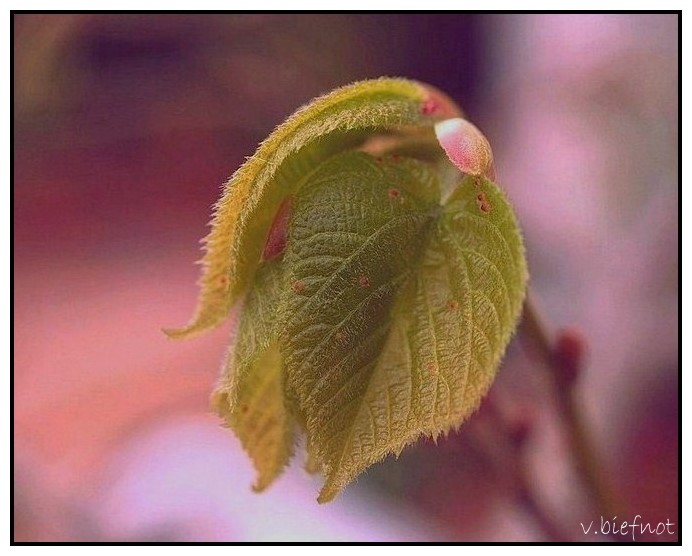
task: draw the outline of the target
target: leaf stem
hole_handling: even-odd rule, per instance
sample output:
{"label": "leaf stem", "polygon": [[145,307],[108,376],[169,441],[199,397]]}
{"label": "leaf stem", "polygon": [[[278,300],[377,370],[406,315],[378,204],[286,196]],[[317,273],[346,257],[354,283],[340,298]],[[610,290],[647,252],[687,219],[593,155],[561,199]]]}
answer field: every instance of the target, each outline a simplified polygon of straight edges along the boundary
{"label": "leaf stem", "polygon": [[557,407],[563,421],[570,450],[572,454],[574,466],[588,492],[589,498],[595,509],[605,518],[617,515],[616,506],[611,487],[606,478],[592,438],[590,437],[584,417],[572,386],[581,369],[581,357],[580,348],[570,350],[566,353],[559,351],[560,337],[553,338],[538,311],[533,296],[529,295],[525,303],[522,327],[525,337],[531,340],[531,346],[540,357],[549,373],[550,381],[557,400]]}

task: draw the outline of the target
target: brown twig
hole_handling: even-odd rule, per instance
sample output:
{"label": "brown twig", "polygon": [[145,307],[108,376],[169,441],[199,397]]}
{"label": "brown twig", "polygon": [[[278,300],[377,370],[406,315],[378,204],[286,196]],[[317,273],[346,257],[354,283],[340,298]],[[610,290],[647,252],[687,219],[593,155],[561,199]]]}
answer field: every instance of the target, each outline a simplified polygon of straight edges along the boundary
{"label": "brown twig", "polygon": [[531,345],[543,361],[551,379],[551,384],[556,395],[558,410],[563,421],[575,468],[588,492],[589,498],[598,512],[605,517],[617,515],[612,489],[606,480],[593,441],[590,437],[574,391],[573,385],[581,370],[584,347],[584,343],[578,334],[571,330],[562,331],[553,340],[536,308],[535,302],[530,295],[525,304],[522,324],[525,337],[531,341]]}
{"label": "brown twig", "polygon": [[530,465],[527,456],[526,445],[535,428],[533,414],[526,412],[526,408],[519,412],[508,412],[505,397],[498,398],[497,388],[486,403],[486,425],[477,421],[476,425],[484,434],[476,434],[474,440],[479,447],[488,457],[488,461],[494,468],[500,478],[509,481],[510,489],[515,500],[533,519],[548,541],[555,542],[571,542],[571,537],[555,519],[554,514],[541,502],[531,480],[529,471]]}

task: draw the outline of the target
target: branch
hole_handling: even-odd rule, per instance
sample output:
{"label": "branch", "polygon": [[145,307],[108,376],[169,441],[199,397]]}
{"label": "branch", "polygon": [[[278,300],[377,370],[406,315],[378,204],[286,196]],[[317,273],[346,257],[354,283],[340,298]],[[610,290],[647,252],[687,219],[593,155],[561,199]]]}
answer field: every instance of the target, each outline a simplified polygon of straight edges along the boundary
{"label": "branch", "polygon": [[584,348],[584,341],[579,333],[570,329],[561,330],[553,340],[550,335],[536,308],[534,300],[530,294],[526,299],[522,324],[525,338],[529,340],[532,348],[540,357],[549,373],[550,382],[556,395],[558,410],[563,421],[575,468],[587,490],[591,502],[602,516],[617,516],[616,505],[612,490],[605,477],[593,440],[590,436],[573,387],[576,380],[581,372]]}
{"label": "branch", "polygon": [[476,434],[470,429],[472,439],[486,457],[488,464],[494,468],[499,480],[506,480],[514,499],[533,519],[548,541],[553,542],[569,542],[573,541],[570,535],[554,517],[556,513],[542,503],[532,483],[529,471],[530,465],[527,456],[526,445],[535,428],[533,413],[525,407],[518,411],[511,412],[507,410],[507,399],[496,388],[485,403],[487,422],[476,421]]}

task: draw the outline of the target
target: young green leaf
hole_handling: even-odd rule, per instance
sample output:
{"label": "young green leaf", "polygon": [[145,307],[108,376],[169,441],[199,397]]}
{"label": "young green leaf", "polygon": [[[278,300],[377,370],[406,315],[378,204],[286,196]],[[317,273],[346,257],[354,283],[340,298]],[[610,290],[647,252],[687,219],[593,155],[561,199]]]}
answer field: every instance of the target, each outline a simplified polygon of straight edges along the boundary
{"label": "young green leaf", "polygon": [[364,130],[381,132],[394,128],[431,128],[438,119],[459,115],[459,110],[447,96],[433,88],[414,81],[385,78],[360,82],[338,89],[313,101],[299,110],[278,127],[260,146],[254,155],[245,162],[226,184],[221,198],[215,206],[211,233],[204,239],[206,252],[202,260],[203,272],[200,282],[201,290],[196,313],[190,324],[181,329],[169,329],[165,331],[171,338],[184,338],[216,325],[224,319],[231,307],[248,288],[260,258],[267,231],[282,200],[299,186],[302,177],[318,163],[336,152],[350,148],[365,137]]}
{"label": "young green leaf", "polygon": [[253,460],[259,474],[253,489],[257,491],[263,490],[280,474],[292,455],[294,430],[295,425],[284,400],[284,382],[281,357],[278,347],[276,328],[277,305],[281,291],[280,266],[275,260],[262,264],[257,273],[256,280],[243,309],[233,350],[229,355],[220,381],[212,397],[212,403],[227,425],[234,431]]}
{"label": "young green leaf", "polygon": [[300,286],[286,289],[282,310],[281,349],[285,359],[288,387],[304,415],[309,439],[325,469],[326,482],[318,500],[329,501],[365,468],[426,434],[434,437],[456,427],[475,410],[490,384],[520,313],[527,276],[521,239],[512,213],[500,189],[484,178],[466,178],[444,207],[440,206],[437,178],[427,165],[414,160],[390,158],[379,161],[362,153],[343,153],[323,163],[306,181],[294,201],[285,265],[289,283]]}
{"label": "young green leaf", "polygon": [[292,455],[295,429],[301,429],[307,434],[308,471],[323,471],[326,480],[318,500],[328,502],[365,469],[389,454],[396,454],[422,435],[436,437],[458,427],[477,407],[490,386],[520,314],[528,278],[521,235],[513,213],[502,191],[491,181],[493,169],[491,145],[477,128],[459,117],[460,111],[446,96],[428,85],[400,79],[380,79],[347,86],[312,102],[279,126],[229,181],[216,207],[212,230],[206,241],[202,288],[196,316],[188,327],[167,333],[172,337],[185,337],[219,323],[238,299],[245,296],[236,341],[213,398],[216,409],[237,435],[258,469],[256,491],[265,488],[277,477]]}

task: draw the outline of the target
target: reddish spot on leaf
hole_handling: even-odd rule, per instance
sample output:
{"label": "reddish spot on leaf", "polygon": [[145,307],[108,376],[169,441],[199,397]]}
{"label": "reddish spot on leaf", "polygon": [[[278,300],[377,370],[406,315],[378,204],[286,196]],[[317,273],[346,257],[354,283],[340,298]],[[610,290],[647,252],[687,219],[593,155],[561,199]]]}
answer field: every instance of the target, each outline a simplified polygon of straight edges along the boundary
{"label": "reddish spot on leaf", "polygon": [[393,163],[399,163],[402,159],[402,157],[401,156],[397,154],[393,154],[390,158]]}
{"label": "reddish spot on leaf", "polygon": [[437,366],[432,362],[428,362],[426,365],[426,369],[429,373],[434,374],[438,373],[437,372]]}
{"label": "reddish spot on leaf", "polygon": [[229,280],[228,276],[224,275],[222,275],[217,278],[217,283],[219,288],[225,290],[227,289],[229,284]]}
{"label": "reddish spot on leaf", "polygon": [[244,404],[240,407],[240,409],[241,413],[245,414],[246,413],[250,410],[249,409],[248,405]]}
{"label": "reddish spot on leaf", "polygon": [[435,113],[439,108],[439,104],[433,97],[429,97],[421,103],[421,113],[424,115],[431,115]]}
{"label": "reddish spot on leaf", "polygon": [[400,196],[400,192],[398,189],[394,188],[390,188],[388,191],[388,196],[393,199],[398,199]]}
{"label": "reddish spot on leaf", "polygon": [[366,288],[370,286],[370,282],[368,277],[365,275],[360,275],[358,282],[360,286],[361,287]]}
{"label": "reddish spot on leaf", "polygon": [[476,202],[478,207],[480,211],[486,214],[491,213],[492,207],[485,193],[481,191],[477,194],[476,198]]}
{"label": "reddish spot on leaf", "polygon": [[266,240],[262,257],[265,260],[271,260],[283,253],[286,245],[288,228],[292,206],[292,199],[289,197],[283,201],[278,210],[273,221]]}
{"label": "reddish spot on leaf", "polygon": [[426,84],[424,87],[426,95],[425,96],[426,101],[421,106],[421,111],[424,115],[423,108],[426,102],[431,101],[435,106],[434,115],[438,118],[449,118],[462,116],[460,109],[450,97],[435,87]]}
{"label": "reddish spot on leaf", "polygon": [[291,287],[292,291],[296,293],[299,293],[303,291],[305,287],[303,282],[299,280],[292,283]]}
{"label": "reddish spot on leaf", "polygon": [[454,311],[455,311],[458,309],[459,305],[457,301],[452,299],[451,301],[450,299],[447,305],[449,310]]}

